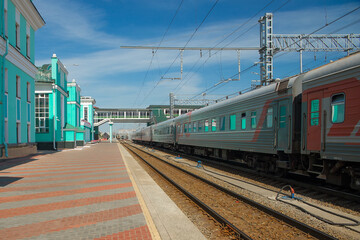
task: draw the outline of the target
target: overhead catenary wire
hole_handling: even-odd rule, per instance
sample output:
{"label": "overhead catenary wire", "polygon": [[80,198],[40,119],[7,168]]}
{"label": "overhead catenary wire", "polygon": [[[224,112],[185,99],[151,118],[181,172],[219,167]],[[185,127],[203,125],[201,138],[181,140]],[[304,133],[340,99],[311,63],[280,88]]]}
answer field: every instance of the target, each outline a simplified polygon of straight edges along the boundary
{"label": "overhead catenary wire", "polygon": [[145,83],[145,81],[148,75],[150,69],[152,65],[152,63],[157,52],[159,47],[160,47],[173,22],[179,11],[184,1],[185,0],[181,0],[180,4],[178,6],[176,11],[169,24],[158,45],[158,46],[153,53],[152,56],[150,63],[148,67],[144,78],[142,82],[142,84],[140,88],[136,98],[134,102],[134,106],[135,105],[140,95]]}
{"label": "overhead catenary wire", "polygon": [[[198,26],[192,34],[184,46],[184,48],[186,47],[193,38],[199,29],[203,24],[207,18],[213,10],[219,1],[220,0],[216,0],[215,2],[207,13],[206,15]],[[145,101],[151,94],[157,86],[158,86],[162,79],[160,78],[155,85],[150,91],[144,98],[141,103],[142,105]],[[163,76],[167,74],[171,68],[173,64],[174,64],[181,54],[181,52],[179,52],[179,53],[177,56],[166,71],[165,72]]]}
{"label": "overhead catenary wire", "polygon": [[[174,90],[175,93],[177,93],[194,75],[198,72],[200,68],[204,66],[210,58],[210,54],[207,59],[199,66],[195,72],[194,71],[188,80],[186,80],[182,85],[182,83],[187,77],[192,70],[198,63],[201,59],[201,56],[198,60],[192,67],[189,72],[184,78],[177,86]],[[242,24],[237,28],[229,34],[222,40],[213,47],[214,48],[218,46],[219,44],[223,42],[236,32],[246,25],[247,24],[260,13],[268,7],[274,1],[271,1],[253,15],[249,20]],[[244,32],[232,40],[227,44],[222,47],[224,48],[228,46],[236,40],[243,36],[253,28],[258,25],[258,22],[254,24]],[[273,11],[272,12],[274,13],[278,11],[291,1],[292,0],[288,0],[279,7]],[[216,51],[211,55],[216,55],[220,50]],[[230,77],[231,78],[235,76]]]}

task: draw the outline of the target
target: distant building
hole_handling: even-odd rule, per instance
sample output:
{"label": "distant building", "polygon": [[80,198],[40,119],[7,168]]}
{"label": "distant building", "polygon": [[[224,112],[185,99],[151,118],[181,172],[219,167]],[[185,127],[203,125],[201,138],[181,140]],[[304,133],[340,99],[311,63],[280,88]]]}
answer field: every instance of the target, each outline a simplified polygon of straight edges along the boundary
{"label": "distant building", "polygon": [[0,47],[0,68],[1,66],[0,88],[0,158],[9,157],[17,157],[27,155],[36,152],[35,135],[35,120],[34,111],[35,105],[34,88],[34,81],[37,70],[34,65],[35,59],[35,31],[43,26],[45,22],[31,0],[0,0],[0,22],[1,26]]}
{"label": "distant building", "polygon": [[65,147],[68,148],[79,146],[83,146],[85,143],[85,131],[81,128],[80,121],[80,111],[81,107],[80,102],[80,94],[81,90],[79,85],[76,82],[74,78],[71,83],[67,83],[67,87],[69,95],[67,99],[67,124],[65,128]]}
{"label": "distant building", "polygon": [[80,100],[81,104],[81,114],[80,112],[81,118],[81,126],[85,131],[85,142],[89,142],[94,139],[94,106],[96,102],[92,97],[86,96],[82,96]]}
{"label": "distant building", "polygon": [[36,140],[39,149],[55,149],[64,147],[63,143],[65,140],[64,131],[67,121],[67,99],[69,95],[67,89],[67,78],[68,72],[64,66],[54,53],[51,59],[51,64],[45,64],[41,67],[38,68],[38,72],[36,76],[35,89],[35,97],[36,103],[35,112],[36,126],[35,124]]}
{"label": "distant building", "polygon": [[[168,105],[148,105],[150,106],[146,108],[151,111],[150,114],[151,121],[148,125],[156,124],[157,123],[170,119],[170,106]],[[200,108],[204,106],[198,105],[175,105],[174,108],[173,113],[173,117],[175,117],[179,116]]]}

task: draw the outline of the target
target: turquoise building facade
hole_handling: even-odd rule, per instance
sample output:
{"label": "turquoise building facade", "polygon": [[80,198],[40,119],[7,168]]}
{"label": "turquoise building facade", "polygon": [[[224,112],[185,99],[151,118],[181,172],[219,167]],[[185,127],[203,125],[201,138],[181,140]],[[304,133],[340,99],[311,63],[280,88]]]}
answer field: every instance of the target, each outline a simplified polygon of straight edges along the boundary
{"label": "turquoise building facade", "polygon": [[94,98],[87,96],[83,96],[85,97],[81,97],[81,114],[80,112],[81,118],[81,126],[85,131],[85,142],[89,142],[93,140],[94,140],[94,106],[96,103],[95,99],[92,99]]}
{"label": "turquoise building facade", "polygon": [[67,123],[67,99],[69,96],[67,88],[67,78],[68,72],[62,63],[54,53],[51,59],[51,64],[45,64],[41,67],[38,68],[38,72],[36,76],[35,89],[35,139],[39,149],[52,149],[63,148],[65,140],[66,140],[64,131]]}
{"label": "turquoise building facade", "polygon": [[34,92],[35,88],[34,81],[37,69],[34,65],[35,61],[35,32],[45,24],[45,22],[31,0],[0,0],[0,35],[0,72],[1,70],[0,82],[0,158],[9,158],[27,155],[36,152],[35,135],[35,99]]}
{"label": "turquoise building facade", "polygon": [[65,129],[65,147],[70,147],[83,146],[85,142],[84,135],[85,131],[80,126],[80,111],[81,107],[80,102],[80,96],[81,90],[80,86],[76,82],[74,78],[71,83],[67,83],[67,85],[69,96],[67,99],[67,125]]}

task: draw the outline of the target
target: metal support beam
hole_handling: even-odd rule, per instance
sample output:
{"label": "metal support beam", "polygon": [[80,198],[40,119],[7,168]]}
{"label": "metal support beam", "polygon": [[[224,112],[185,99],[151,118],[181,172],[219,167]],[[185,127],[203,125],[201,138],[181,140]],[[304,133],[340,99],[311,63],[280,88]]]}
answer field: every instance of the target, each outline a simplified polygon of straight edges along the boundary
{"label": "metal support beam", "polygon": [[213,51],[213,50],[217,51],[221,51],[228,50],[233,51],[242,50],[240,51],[247,50],[260,50],[260,48],[258,47],[235,47],[225,48],[227,47],[221,48],[203,47],[166,47],[148,46],[122,46],[119,48],[128,49],[147,49],[166,50],[200,50],[200,51],[204,50]]}
{"label": "metal support beam", "polygon": [[260,76],[261,84],[264,85],[268,85],[273,78],[273,22],[273,14],[271,13],[266,13],[266,15],[259,19],[260,27],[260,51],[259,49],[260,57]]}

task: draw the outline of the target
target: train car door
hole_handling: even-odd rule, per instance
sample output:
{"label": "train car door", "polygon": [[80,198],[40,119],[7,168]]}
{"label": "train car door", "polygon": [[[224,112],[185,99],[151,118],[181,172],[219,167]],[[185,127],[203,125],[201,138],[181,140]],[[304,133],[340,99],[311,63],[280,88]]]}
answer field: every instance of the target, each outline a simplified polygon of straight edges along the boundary
{"label": "train car door", "polygon": [[277,150],[283,151],[288,149],[289,145],[289,127],[288,116],[289,108],[288,99],[284,100],[282,100],[278,102],[278,114],[277,119],[278,119],[276,124],[277,126]]}
{"label": "train car door", "polygon": [[323,90],[311,93],[310,92],[307,96],[307,120],[307,142],[306,146],[308,151],[314,151],[319,152],[321,148],[321,122],[322,124],[321,115],[321,104],[323,96]]}

